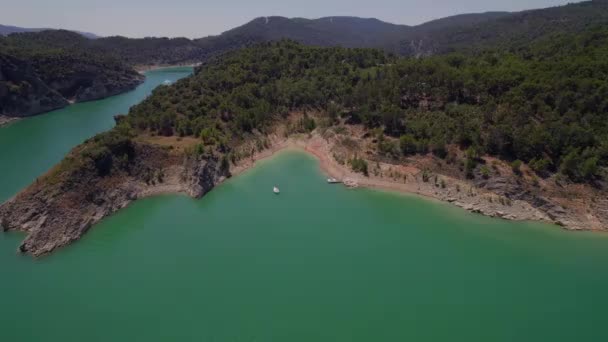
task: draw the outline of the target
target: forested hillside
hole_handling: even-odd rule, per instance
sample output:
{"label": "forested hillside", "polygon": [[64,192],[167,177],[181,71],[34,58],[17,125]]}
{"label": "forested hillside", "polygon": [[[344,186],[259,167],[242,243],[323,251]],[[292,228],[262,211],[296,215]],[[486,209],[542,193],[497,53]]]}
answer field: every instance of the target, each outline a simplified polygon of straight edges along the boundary
{"label": "forested hillside", "polygon": [[[436,20],[417,26],[394,25],[377,20],[348,17],[329,17],[311,20],[302,18],[262,17],[220,35],[193,40],[182,38],[154,38],[134,39],[115,37],[88,39],[77,33],[59,30],[13,34],[7,37],[0,37],[0,52],[29,66],[43,83],[66,99],[89,100],[115,94],[138,84],[140,78],[130,67],[138,65],[200,63],[230,51],[260,43],[287,38],[309,46],[374,47],[390,53],[420,56],[429,56],[457,52],[468,55],[463,58],[463,68],[448,68],[449,76],[458,84],[468,85],[461,92],[460,103],[470,103],[469,91],[480,99],[476,105],[488,105],[481,98],[489,95],[492,101],[501,100],[508,92],[503,93],[480,86],[485,79],[471,74],[494,74],[503,68],[520,68],[510,63],[524,63],[526,68],[531,68],[543,49],[558,49],[564,51],[561,46],[550,47],[547,42],[557,34],[574,35],[608,23],[608,1],[589,1],[565,6],[516,13],[494,12],[460,15]],[[32,98],[29,88],[23,85],[31,82],[19,79],[3,77],[1,92],[5,102],[20,102],[19,98]],[[30,115],[55,106],[58,102],[36,99],[43,106],[32,105],[26,114],[3,110],[4,115]],[[407,62],[419,68],[424,68],[434,63],[442,67],[446,58],[459,58],[452,56]],[[521,155],[516,148],[500,146],[493,151],[508,157],[528,159],[529,155]],[[488,66],[480,61],[487,61],[490,49],[496,51],[497,64]],[[562,82],[564,75],[547,70],[543,75]],[[553,167],[562,152],[550,151]],[[538,84],[541,80],[531,78],[534,72],[522,81]],[[439,100],[452,103],[454,93]],[[566,63],[550,55],[550,63]],[[569,47],[573,38],[561,38]],[[581,49],[575,53],[587,54],[586,49]],[[435,86],[424,94],[437,91]],[[415,88],[425,90],[425,84]],[[559,88],[560,93],[569,88]],[[541,87],[554,85],[557,81]],[[513,89],[509,83],[508,91]],[[517,78],[512,75],[504,77]]]}
{"label": "forested hillside", "polygon": [[[596,25],[608,23],[608,0],[593,0],[553,7],[506,14],[500,12],[490,20],[468,21],[464,24],[454,21],[448,26],[423,24],[408,32],[403,38],[399,53],[407,55],[426,55],[446,53],[456,51],[467,52],[474,51],[491,47],[507,49],[512,49],[522,47],[557,33],[575,33],[580,32]],[[443,23],[450,22],[446,19],[439,21]],[[466,18],[466,16],[455,16],[456,19],[460,17]]]}
{"label": "forested hillside", "polygon": [[225,32],[220,35],[191,40],[184,38],[155,38],[133,39],[121,37],[109,37],[86,42],[84,46],[103,53],[110,53],[132,65],[147,64],[167,64],[200,62],[222,53],[262,42],[291,39],[307,45],[318,46],[373,47],[397,50],[400,39],[409,27],[387,23],[376,19],[367,19],[351,17],[329,17],[312,20],[300,18],[289,18],[273,16],[257,18],[243,25]]}
{"label": "forested hillside", "polygon": [[102,54],[80,47],[89,40],[79,34],[67,31],[56,30],[37,33],[18,33],[0,39],[0,56],[4,62],[0,67],[0,115],[15,116],[29,116],[68,105],[68,100],[77,102],[97,99],[117,94],[133,88],[141,82],[143,77],[120,60],[108,54]]}
{"label": "forested hillside", "polygon": [[227,51],[262,42],[290,39],[310,46],[336,46],[354,48],[377,48],[400,55],[423,56],[459,51],[468,53],[485,49],[489,47],[507,49],[523,47],[536,41],[543,40],[555,33],[577,33],[596,25],[608,23],[608,2],[595,0],[542,9],[511,13],[505,12],[489,12],[457,15],[430,21],[416,26],[396,25],[371,18],[343,17],[326,17],[317,19],[289,18],[275,16],[257,18],[243,25],[227,31],[220,35],[191,40],[180,38],[171,39],[163,38],[130,39],[119,37],[104,38],[94,41],[94,46],[101,51],[109,51],[132,64],[198,62]]}
{"label": "forested hillside", "polygon": [[[472,170],[476,156],[488,154],[510,161],[520,160],[529,164],[541,177],[559,171],[575,181],[588,181],[600,176],[600,167],[608,163],[608,85],[606,81],[608,74],[608,29],[598,28],[576,35],[559,35],[516,54],[490,51],[473,56],[455,54],[419,59],[389,57],[378,50],[306,47],[291,41],[264,44],[242,50],[203,65],[195,76],[178,82],[175,86],[160,88],[149,98],[133,109],[123,122],[137,131],[150,131],[158,134],[202,137],[203,142],[224,150],[252,131],[263,131],[293,110],[316,109],[323,111],[332,124],[340,117],[353,124],[361,123],[368,129],[381,129],[388,141],[378,146],[379,153],[395,156],[431,152],[442,158],[446,153],[446,145],[454,144],[468,150]],[[392,138],[400,138],[400,145]]]}
{"label": "forested hillside", "polygon": [[491,47],[505,49],[520,48],[538,40],[543,40],[554,33],[576,33],[599,24],[608,23],[608,2],[596,0],[549,8],[512,13],[506,12],[495,12],[464,14],[434,20],[415,26],[397,25],[371,18],[343,17],[326,17],[317,19],[289,18],[275,16],[258,18],[216,36],[210,36],[197,39],[177,38],[153,38],[133,39],[118,36],[87,40],[83,35],[65,40],[65,32],[60,30],[42,32],[39,37],[32,33],[19,35],[20,44],[27,44],[32,40],[49,48],[85,50],[92,53],[112,56],[130,65],[197,63],[228,51],[263,42],[289,39],[311,46],[336,46],[354,48],[377,48],[400,55],[423,56],[448,53],[456,51],[470,53]]}

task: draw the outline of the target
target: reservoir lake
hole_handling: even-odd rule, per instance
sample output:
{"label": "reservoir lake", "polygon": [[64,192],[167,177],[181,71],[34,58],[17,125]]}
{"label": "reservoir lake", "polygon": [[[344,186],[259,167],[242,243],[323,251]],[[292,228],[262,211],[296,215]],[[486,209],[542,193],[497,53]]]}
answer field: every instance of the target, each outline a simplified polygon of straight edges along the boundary
{"label": "reservoir lake", "polygon": [[[143,199],[94,226],[83,239],[40,260],[15,253],[24,233],[0,233],[0,341],[451,341],[608,341],[608,234],[568,232],[554,226],[529,222],[512,222],[480,216],[446,204],[414,196],[363,189],[352,190],[327,184],[316,159],[302,152],[285,151],[221,185],[199,200],[176,194]],[[114,115],[125,112],[166,80],[173,81],[191,74],[191,67],[148,71],[146,82],[133,91],[103,100],[78,104],[0,128],[0,201],[6,201],[58,162],[71,148],[95,134],[112,128]],[[271,193],[274,185],[280,186],[281,195]]]}

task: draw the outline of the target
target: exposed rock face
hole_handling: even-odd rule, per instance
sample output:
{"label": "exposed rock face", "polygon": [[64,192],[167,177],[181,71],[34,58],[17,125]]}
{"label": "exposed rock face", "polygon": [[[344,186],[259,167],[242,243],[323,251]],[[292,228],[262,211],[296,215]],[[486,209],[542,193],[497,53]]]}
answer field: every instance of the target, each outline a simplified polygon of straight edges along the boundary
{"label": "exposed rock face", "polygon": [[61,108],[69,105],[68,99],[79,102],[95,100],[119,94],[132,89],[143,82],[144,77],[133,70],[106,70],[100,66],[81,64],[74,66],[79,71],[66,74],[61,74],[39,71],[51,69],[50,61],[31,61],[0,53],[0,115],[11,117],[26,117]]}
{"label": "exposed rock face", "polygon": [[182,156],[172,155],[162,148],[141,144],[135,144],[126,147],[125,155],[132,155],[128,167],[114,165],[108,174],[99,175],[99,170],[89,164],[84,164],[68,175],[61,175],[59,182],[50,176],[32,185],[9,201],[0,206],[0,223],[4,231],[11,230],[25,231],[28,235],[18,249],[23,253],[39,256],[47,254],[58,248],[77,240],[93,225],[105,217],[125,207],[135,199],[156,193],[155,188],[161,191],[184,192],[194,197],[200,197],[229,176],[229,170],[222,167],[218,160],[212,157],[200,157],[183,160]]}
{"label": "exposed rock face", "polygon": [[[550,186],[542,188],[538,187],[531,187],[524,182],[519,181],[517,177],[494,176],[486,181],[480,177],[474,182],[476,188],[484,189],[503,196],[512,200],[526,203],[539,212],[546,216],[545,220],[559,225],[571,230],[606,230],[608,226],[608,201],[602,199],[602,195],[582,192],[558,190]],[[584,202],[584,196],[588,199],[596,197],[601,199]]]}
{"label": "exposed rock face", "polygon": [[62,95],[45,84],[36,74],[32,67],[27,63],[18,59],[5,55],[0,54],[0,115],[4,115],[12,117],[27,116],[34,115],[43,112],[49,111],[67,106],[69,103]]}
{"label": "exposed rock face", "polygon": [[189,196],[196,198],[200,198],[212,189],[216,184],[220,183],[228,177],[230,176],[229,170],[226,166],[222,166],[217,159],[197,157],[196,158],[186,159],[184,162],[183,178],[187,185],[186,190]]}
{"label": "exposed rock face", "polygon": [[72,99],[76,102],[82,102],[95,100],[119,94],[132,89],[143,82],[144,78],[141,74],[134,72],[114,73],[106,74],[104,70],[96,70],[96,68],[87,68],[87,69],[58,79],[53,77],[47,80],[50,87],[56,90],[66,98]]}

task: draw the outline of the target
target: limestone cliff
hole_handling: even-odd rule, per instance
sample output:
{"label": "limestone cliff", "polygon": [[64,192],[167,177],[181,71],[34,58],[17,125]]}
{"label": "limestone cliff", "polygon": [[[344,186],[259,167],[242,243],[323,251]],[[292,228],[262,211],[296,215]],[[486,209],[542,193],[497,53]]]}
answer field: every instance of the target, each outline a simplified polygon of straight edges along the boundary
{"label": "limestone cliff", "polygon": [[75,148],[65,160],[54,169],[10,200],[0,206],[0,223],[5,231],[11,230],[27,232],[27,236],[18,249],[22,252],[37,256],[47,254],[58,248],[77,240],[93,225],[105,217],[126,206],[135,199],[163,192],[182,192],[194,197],[202,196],[230,175],[228,169],[222,166],[217,157],[210,155],[187,155],[157,146],[125,140],[120,140],[107,145],[101,151],[90,142]]}

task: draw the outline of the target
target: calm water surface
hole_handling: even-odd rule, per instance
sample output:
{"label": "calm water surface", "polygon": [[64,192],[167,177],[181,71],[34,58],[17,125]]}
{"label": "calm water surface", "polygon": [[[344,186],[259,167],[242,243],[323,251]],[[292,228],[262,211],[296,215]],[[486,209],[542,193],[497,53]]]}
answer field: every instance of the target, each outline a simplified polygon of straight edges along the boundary
{"label": "calm water surface", "polygon": [[[139,201],[96,226],[81,241],[46,258],[36,260],[14,253],[23,235],[16,233],[0,234],[0,341],[459,341],[608,341],[608,236],[588,233],[569,233],[548,225],[510,222],[470,214],[458,208],[410,196],[326,185],[315,160],[299,152],[285,152],[219,187],[199,201],[182,196],[163,196]],[[54,139],[62,142],[58,150],[70,150],[70,143],[47,132],[44,148],[22,147],[22,140],[11,141],[20,150],[33,152],[9,159],[2,148],[2,159],[31,165],[43,158],[41,173],[62,156],[52,148]],[[0,179],[4,197],[10,196],[7,185],[18,190],[38,175],[29,165],[26,172],[13,171],[10,181]],[[87,121],[90,134],[111,127],[115,110],[99,111],[99,127]],[[79,129],[60,131],[72,123],[58,114],[64,125],[48,122],[58,135],[70,135]],[[272,195],[272,185],[279,184],[282,195]]]}
{"label": "calm water surface", "polygon": [[150,94],[153,89],[167,80],[172,82],[192,73],[192,67],[155,70],[147,73],[145,82],[134,90],[120,95],[96,101],[75,104],[59,110],[25,119],[0,128],[0,201],[6,200],[25,187],[50,168],[61,160],[72,148],[98,133],[108,130],[114,126],[114,115],[127,113],[130,107],[138,103]]}

